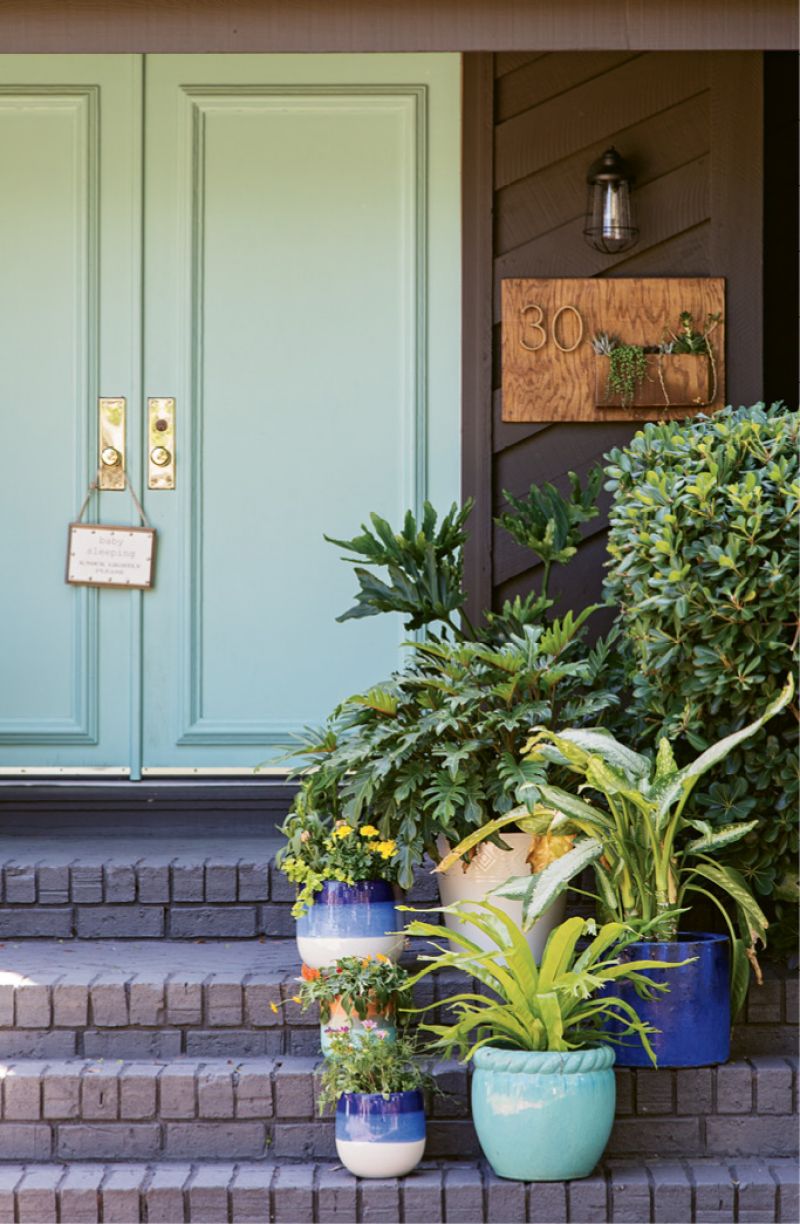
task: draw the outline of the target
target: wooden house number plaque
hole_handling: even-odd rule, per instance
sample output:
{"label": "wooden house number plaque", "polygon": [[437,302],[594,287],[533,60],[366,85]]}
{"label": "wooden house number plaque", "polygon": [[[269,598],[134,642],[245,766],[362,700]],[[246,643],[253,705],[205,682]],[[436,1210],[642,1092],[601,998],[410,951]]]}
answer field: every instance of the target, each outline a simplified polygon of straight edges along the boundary
{"label": "wooden house number plaque", "polygon": [[[555,422],[650,421],[715,411],[725,404],[724,278],[564,279],[508,279],[502,281],[502,419],[506,422]],[[628,406],[609,387],[610,357],[596,352],[592,341],[603,332],[625,345],[644,346],[647,369]],[[709,332],[710,355],[657,350],[680,331],[679,316],[687,310],[693,317],[695,330],[702,332],[709,316],[721,316]]]}

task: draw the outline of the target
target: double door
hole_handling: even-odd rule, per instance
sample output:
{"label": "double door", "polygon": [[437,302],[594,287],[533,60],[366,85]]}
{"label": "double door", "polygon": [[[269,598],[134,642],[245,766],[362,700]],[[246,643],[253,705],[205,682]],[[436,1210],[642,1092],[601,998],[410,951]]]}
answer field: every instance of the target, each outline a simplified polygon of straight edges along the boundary
{"label": "double door", "polygon": [[[3,773],[100,770],[128,774],[249,770],[347,695],[384,678],[399,662],[403,629],[398,617],[335,624],[353,597],[355,577],[322,536],[348,537],[373,509],[393,520],[426,497],[443,506],[458,496],[460,391],[459,62],[456,56],[242,56],[0,56],[0,708],[0,767]],[[125,470],[158,534],[155,584],[145,591],[68,587],[63,580],[66,532],[99,465],[98,400],[125,399]],[[175,401],[174,488],[149,488],[149,398]],[[90,510],[104,524],[139,521],[127,491],[102,491]]]}

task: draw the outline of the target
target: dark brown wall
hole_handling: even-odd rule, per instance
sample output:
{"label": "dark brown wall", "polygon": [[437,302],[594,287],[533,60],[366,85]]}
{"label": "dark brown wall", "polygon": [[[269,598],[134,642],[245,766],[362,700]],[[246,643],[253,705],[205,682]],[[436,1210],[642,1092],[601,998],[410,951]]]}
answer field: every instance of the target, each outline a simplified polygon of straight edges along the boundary
{"label": "dark brown wall", "polygon": [[[501,506],[503,489],[522,495],[532,482],[550,481],[565,489],[570,468],[582,474],[610,448],[627,440],[634,428],[627,425],[520,425],[501,422],[499,282],[505,277],[721,275],[727,277],[728,402],[754,402],[762,395],[762,57],[759,53],[658,52],[612,51],[591,53],[505,53],[492,56],[491,85],[485,56],[465,79],[465,120],[484,132],[483,162],[492,161],[493,244],[490,255],[473,247],[479,266],[492,260],[493,297],[477,324],[472,311],[464,327],[477,326],[476,337],[465,336],[467,351],[480,351],[479,337],[491,330],[492,371],[465,369],[464,485],[477,498],[476,535],[490,556],[470,555],[468,576],[478,603],[498,602],[529,589],[537,574],[529,568],[530,556],[490,523]],[[634,196],[642,232],[637,248],[616,259],[588,248],[582,236],[586,170],[593,159],[613,142],[633,163],[638,180]],[[604,552],[604,520],[588,525],[579,560],[560,576],[566,604],[578,605],[599,596]],[[468,293],[472,276],[469,249],[465,253]],[[479,198],[479,186],[466,180],[473,200]]]}

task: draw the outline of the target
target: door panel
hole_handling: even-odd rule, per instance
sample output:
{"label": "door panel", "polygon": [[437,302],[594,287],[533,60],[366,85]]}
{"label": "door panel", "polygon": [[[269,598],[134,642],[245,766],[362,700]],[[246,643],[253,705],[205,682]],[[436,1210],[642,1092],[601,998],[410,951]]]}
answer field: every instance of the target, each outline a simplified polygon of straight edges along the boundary
{"label": "door panel", "polygon": [[177,397],[177,490],[149,493],[146,508],[162,534],[156,595],[145,600],[145,768],[249,766],[344,697],[385,677],[397,663],[403,630],[397,617],[335,625],[335,616],[349,605],[356,581],[321,534],[350,535],[371,508],[393,519],[428,495],[440,504],[457,496],[459,395],[458,58],[453,56],[351,57],[150,57],[147,67],[145,394]]}
{"label": "door panel", "polygon": [[[138,397],[139,237],[141,86],[139,57],[0,56],[0,269],[0,487],[2,491],[2,579],[0,589],[0,767],[49,768],[100,766],[127,769],[131,752],[131,642],[136,603],[129,593],[68,588],[64,582],[66,533],[96,468],[96,402],[99,394]],[[106,520],[134,521],[126,494],[103,494],[101,512]]]}

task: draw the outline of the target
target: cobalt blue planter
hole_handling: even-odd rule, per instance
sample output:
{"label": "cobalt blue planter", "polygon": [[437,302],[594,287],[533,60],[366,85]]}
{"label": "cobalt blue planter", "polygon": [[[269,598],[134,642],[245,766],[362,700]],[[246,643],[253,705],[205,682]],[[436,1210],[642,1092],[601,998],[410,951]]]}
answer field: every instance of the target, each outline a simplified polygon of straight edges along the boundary
{"label": "cobalt blue planter", "polygon": [[[726,935],[708,933],[680,932],[674,941],[641,941],[629,945],[621,955],[621,960],[648,959],[667,961],[679,961],[695,956],[697,960],[680,968],[642,971],[656,982],[665,982],[670,990],[651,1000],[639,998],[632,984],[625,982],[615,986],[614,993],[631,1004],[641,1019],[660,1031],[649,1037],[660,1068],[703,1066],[726,1062],[729,1058],[731,1025],[729,975],[729,941]],[[652,1065],[640,1041],[629,1039],[632,1043],[617,1047],[617,1066],[635,1067]]]}
{"label": "cobalt blue planter", "polygon": [[475,1050],[471,1096],[474,1125],[485,1156],[499,1177],[525,1181],[562,1181],[589,1176],[602,1155],[610,1135],[614,1119],[616,1092],[613,1047],[607,1046],[564,1052],[534,1052],[504,1049],[487,1045]]}
{"label": "cobalt blue planter", "polygon": [[336,1148],[340,1159],[347,1169],[356,1176],[367,1178],[379,1178],[403,1176],[417,1166],[424,1152],[426,1136],[423,1095],[419,1089],[389,1094],[388,1098],[380,1094],[345,1093],[341,1095],[337,1103],[335,1127]]}
{"label": "cobalt blue planter", "polygon": [[347,956],[375,956],[379,953],[397,961],[403,948],[404,938],[402,932],[404,921],[397,908],[393,886],[385,880],[359,881],[351,886],[338,881],[326,881],[315,897],[314,902],[297,921],[296,928],[298,950],[303,963],[311,968],[324,968]]}

